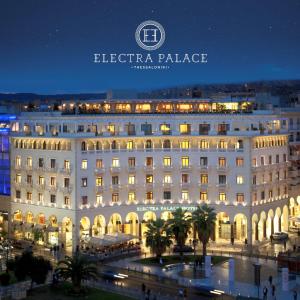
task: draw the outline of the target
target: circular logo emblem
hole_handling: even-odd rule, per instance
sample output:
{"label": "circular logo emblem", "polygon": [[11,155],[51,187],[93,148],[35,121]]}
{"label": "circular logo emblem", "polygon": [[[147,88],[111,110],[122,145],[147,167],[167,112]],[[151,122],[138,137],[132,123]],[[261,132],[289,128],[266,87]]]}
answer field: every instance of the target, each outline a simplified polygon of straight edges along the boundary
{"label": "circular logo emblem", "polygon": [[165,31],[161,24],[155,21],[148,20],[140,24],[137,28],[135,34],[135,38],[138,45],[142,48],[149,51],[155,50],[161,47],[163,44],[165,40]]}

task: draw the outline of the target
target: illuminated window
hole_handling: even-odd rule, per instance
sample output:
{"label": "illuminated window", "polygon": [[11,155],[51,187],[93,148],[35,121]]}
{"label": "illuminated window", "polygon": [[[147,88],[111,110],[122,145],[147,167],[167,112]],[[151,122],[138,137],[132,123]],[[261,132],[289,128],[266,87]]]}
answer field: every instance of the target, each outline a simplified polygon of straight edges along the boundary
{"label": "illuminated window", "polygon": [[218,148],[221,149],[227,149],[227,142],[224,140],[220,140],[218,144]]}
{"label": "illuminated window", "polygon": [[128,195],[128,202],[131,203],[135,201],[136,199],[136,194],[133,192],[129,192]]}
{"label": "illuminated window", "polygon": [[153,175],[151,174],[147,174],[146,177],[146,183],[150,183],[148,184],[153,183]]}
{"label": "illuminated window", "polygon": [[27,157],[27,162],[26,160],[27,167],[31,168],[32,166],[32,158],[31,157]]}
{"label": "illuminated window", "polygon": [[119,158],[112,158],[112,167],[120,167]]}
{"label": "illuminated window", "polygon": [[257,166],[257,160],[258,159],[254,158],[252,160],[252,166],[255,167]]}
{"label": "illuminated window", "polygon": [[239,203],[243,203],[244,201],[244,194],[242,193],[237,193],[236,196],[236,201]]}
{"label": "illuminated window", "polygon": [[181,177],[181,182],[184,183],[188,183],[189,181],[189,174],[182,174]]}
{"label": "illuminated window", "polygon": [[167,156],[168,157],[164,157],[163,160],[163,165],[166,167],[170,167],[171,165],[171,157]]}
{"label": "illuminated window", "polygon": [[15,162],[16,167],[20,167],[21,165],[21,157],[19,156],[17,156]]}
{"label": "illuminated window", "polygon": [[39,176],[38,181],[39,185],[44,185],[45,183],[45,178],[43,176]]}
{"label": "illuminated window", "polygon": [[112,196],[112,202],[115,203],[119,202],[119,193],[113,193]]}
{"label": "illuminated window", "polygon": [[129,157],[128,160],[128,166],[133,168],[134,166],[135,168],[135,157]]}
{"label": "illuminated window", "polygon": [[21,174],[16,174],[15,182],[17,183],[21,183]]}
{"label": "illuminated window", "polygon": [[153,192],[150,191],[146,193],[146,200],[148,201],[152,201],[153,199]]}
{"label": "illuminated window", "polygon": [[87,178],[85,177],[86,178],[82,178],[81,181],[81,186],[83,187],[87,187]]}
{"label": "illuminated window", "polygon": [[273,190],[269,190],[269,198],[272,198],[273,196]]}
{"label": "illuminated window", "polygon": [[151,105],[147,103],[143,104],[136,104],[135,111],[138,113],[143,113],[141,112],[147,113],[148,111],[148,114],[151,110]]}
{"label": "illuminated window", "polygon": [[152,141],[151,140],[147,140],[145,144],[145,148],[147,149],[151,149],[152,147]]}
{"label": "illuminated window", "polygon": [[81,165],[81,169],[87,169],[87,161],[85,158],[83,161],[82,159]]}
{"label": "illuminated window", "polygon": [[39,202],[43,202],[44,200],[44,195],[41,193],[39,193],[38,196],[38,200]]}
{"label": "illuminated window", "polygon": [[219,201],[226,201],[226,193],[222,192],[220,192],[219,195]]}
{"label": "illuminated window", "polygon": [[132,150],[134,147],[134,142],[132,141],[127,141],[126,146],[127,150]]}
{"label": "illuminated window", "polygon": [[224,157],[219,157],[218,161],[219,167],[226,167],[226,158]]}
{"label": "illuminated window", "polygon": [[96,186],[103,186],[103,177],[97,177],[96,180]]}
{"label": "illuminated window", "polygon": [[190,147],[190,142],[188,141],[181,141],[180,144],[180,148],[183,149],[189,149]]}
{"label": "illuminated window", "polygon": [[243,184],[244,183],[244,179],[243,176],[239,175],[236,177],[236,180],[237,184]]}
{"label": "illuminated window", "polygon": [[181,158],[181,163],[182,167],[189,167],[189,157],[186,156]]}
{"label": "illuminated window", "polygon": [[236,160],[236,166],[241,167],[244,165],[244,159],[240,157],[237,157]]}
{"label": "illuminated window", "polygon": [[206,191],[201,191],[200,194],[200,200],[203,201],[207,201],[208,199],[208,195]]}
{"label": "illuminated window", "polygon": [[189,124],[180,124],[179,127],[180,134],[190,134],[191,132],[191,125]]}
{"label": "illuminated window", "polygon": [[31,201],[32,199],[32,193],[31,192],[27,192],[27,200]]}
{"label": "illuminated window", "polygon": [[181,196],[182,200],[189,200],[189,192],[185,190],[183,192],[182,190]]}
{"label": "illuminated window", "polygon": [[172,183],[172,178],[170,174],[165,174],[164,177],[164,181],[163,182],[168,184]]}
{"label": "illuminated window", "polygon": [[130,185],[135,184],[135,175],[129,175],[128,178],[128,184],[132,184]]}
{"label": "illuminated window", "polygon": [[70,170],[70,161],[68,160],[64,160],[64,167],[66,170]]}
{"label": "illuminated window", "polygon": [[203,184],[208,184],[208,174],[201,174],[200,177],[200,183]]}
{"label": "illuminated window", "polygon": [[102,168],[103,166],[103,160],[101,159],[96,159],[96,168]]}
{"label": "illuminated window", "polygon": [[170,135],[171,133],[171,129],[170,124],[161,124],[160,127],[160,131],[161,131],[163,135]]}
{"label": "illuminated window", "polygon": [[122,103],[120,104],[116,104],[116,111],[118,112],[122,112],[127,113],[131,111],[131,105],[127,103]]}
{"label": "illuminated window", "polygon": [[201,140],[200,143],[200,148],[203,149],[208,149],[209,148],[209,144],[207,140]]}
{"label": "illuminated window", "polygon": [[101,194],[97,194],[96,197],[96,204],[98,204],[98,205],[103,203],[103,195]]}
{"label": "illuminated window", "polygon": [[69,196],[65,196],[64,199],[64,205],[70,205],[71,203],[70,197]]}
{"label": "illuminated window", "polygon": [[113,135],[115,134],[115,125],[113,124],[109,124],[107,127],[107,131]]}
{"label": "illuminated window", "polygon": [[257,201],[257,194],[255,191],[252,196],[252,201],[255,202]]}
{"label": "illuminated window", "polygon": [[50,177],[50,186],[56,186],[56,177]]}

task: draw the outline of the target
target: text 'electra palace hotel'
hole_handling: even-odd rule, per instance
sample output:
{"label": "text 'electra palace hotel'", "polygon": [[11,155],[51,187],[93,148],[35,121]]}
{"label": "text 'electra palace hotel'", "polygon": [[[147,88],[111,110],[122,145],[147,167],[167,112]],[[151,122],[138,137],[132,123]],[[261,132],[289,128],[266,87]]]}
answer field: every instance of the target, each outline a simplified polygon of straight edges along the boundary
{"label": "text 'electra palace hotel'", "polygon": [[100,100],[77,104],[66,102],[60,106],[34,109],[28,107],[12,124],[11,143],[11,216],[12,220],[11,234],[17,238],[33,239],[34,230],[42,231],[40,243],[53,244],[77,245],[84,240],[118,232],[142,238],[148,220],[158,218],[169,219],[176,208],[181,207],[191,213],[199,204],[206,203],[215,208],[218,217],[213,239],[217,242],[229,242],[233,236],[235,242],[252,244],[270,237],[273,232],[288,230],[289,215],[288,150],[288,118],[270,111],[253,110],[253,103],[246,101],[232,102],[194,99],[190,100]]}

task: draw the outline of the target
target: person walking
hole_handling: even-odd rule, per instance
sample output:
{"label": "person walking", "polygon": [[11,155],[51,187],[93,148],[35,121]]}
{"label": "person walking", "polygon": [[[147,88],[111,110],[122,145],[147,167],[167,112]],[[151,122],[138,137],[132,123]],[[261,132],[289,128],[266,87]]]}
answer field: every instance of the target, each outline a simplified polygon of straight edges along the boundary
{"label": "person walking", "polygon": [[266,286],[264,286],[263,291],[263,300],[267,300],[268,290]]}
{"label": "person walking", "polygon": [[297,292],[295,289],[293,292],[293,300],[297,300]]}
{"label": "person walking", "polygon": [[143,294],[145,294],[146,290],[146,287],[144,283],[142,283],[141,289]]}

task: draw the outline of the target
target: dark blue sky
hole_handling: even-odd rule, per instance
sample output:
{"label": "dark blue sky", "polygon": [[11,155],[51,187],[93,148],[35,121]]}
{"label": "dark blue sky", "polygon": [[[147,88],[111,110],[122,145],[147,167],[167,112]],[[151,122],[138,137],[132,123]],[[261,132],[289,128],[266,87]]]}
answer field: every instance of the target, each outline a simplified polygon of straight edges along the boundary
{"label": "dark blue sky", "polygon": [[[133,88],[142,89],[199,83],[247,81],[265,79],[300,79],[300,0],[205,0],[148,0],[22,0],[0,0],[0,92],[27,92],[50,93],[73,92],[98,92],[111,88]],[[161,22],[166,32],[166,41],[157,52],[208,52],[208,61],[207,65],[194,65],[172,66],[170,70],[160,71],[140,71],[131,69],[124,65],[115,65],[103,66],[92,63],[92,55],[96,52],[118,52],[147,53],[136,44],[134,36],[135,30],[140,23],[149,19]]]}

